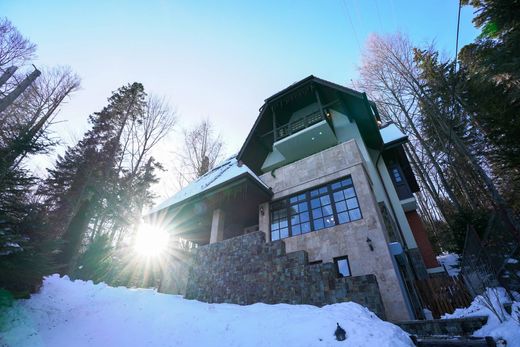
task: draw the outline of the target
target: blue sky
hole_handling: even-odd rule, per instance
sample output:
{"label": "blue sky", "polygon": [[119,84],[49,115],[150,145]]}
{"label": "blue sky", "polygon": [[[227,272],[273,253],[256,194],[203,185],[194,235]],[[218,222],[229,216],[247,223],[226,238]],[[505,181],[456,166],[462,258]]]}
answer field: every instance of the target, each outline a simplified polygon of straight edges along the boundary
{"label": "blue sky", "polygon": [[[173,1],[159,0],[137,1],[45,1],[1,0],[0,15],[8,17],[22,33],[38,45],[38,66],[68,65],[82,77],[82,88],[62,110],[59,119],[68,121],[56,126],[56,132],[67,141],[79,137],[87,127],[87,116],[103,107],[110,92],[129,82],[138,81],[143,83],[147,91],[166,96],[179,112],[181,123],[185,126],[205,117],[212,119],[226,141],[228,153],[237,152],[257,116],[264,99],[294,82],[311,74],[345,85],[357,77],[357,67],[360,63],[360,51],[370,33],[391,33],[399,30],[408,34],[415,43],[420,44],[435,40],[439,49],[454,55],[458,1],[452,0],[431,0],[409,1],[390,0],[238,1]],[[478,33],[471,23],[474,9],[467,7],[462,10],[460,46],[472,41]],[[177,138],[174,133],[162,156],[167,160]]]}

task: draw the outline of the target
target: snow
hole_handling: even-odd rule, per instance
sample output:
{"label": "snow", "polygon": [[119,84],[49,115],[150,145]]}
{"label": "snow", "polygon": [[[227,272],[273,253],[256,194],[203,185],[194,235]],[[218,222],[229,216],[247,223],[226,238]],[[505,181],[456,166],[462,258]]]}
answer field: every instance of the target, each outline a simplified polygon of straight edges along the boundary
{"label": "snow", "polygon": [[449,276],[458,276],[460,272],[460,257],[458,254],[452,253],[447,253],[445,252],[438,256],[437,257],[438,262],[445,268]]}
{"label": "snow", "polygon": [[151,209],[148,214],[154,213],[172,205],[179,203],[187,199],[195,196],[203,192],[226,182],[230,181],[239,176],[246,173],[250,175],[268,190],[268,187],[245,165],[239,166],[235,157],[233,156],[222,163],[204,175],[181,190],[177,193],[160,204]]}
{"label": "snow", "polygon": [[390,123],[385,126],[379,129],[384,144],[388,144],[399,140],[406,140],[407,136],[397,128],[397,127],[394,123]]}
{"label": "snow", "polygon": [[[414,346],[407,334],[395,325],[381,320],[366,308],[354,303],[345,303],[330,305],[320,308],[314,306],[279,304],[275,305],[259,304],[244,306],[229,304],[208,304],[172,295],[162,294],[150,289],[129,289],[122,287],[114,288],[102,283],[96,285],[89,281],[70,281],[67,277],[52,276],[45,278],[42,290],[27,300],[17,301],[6,313],[0,336],[0,346],[34,347],[43,346],[126,346],[282,346],[372,346],[385,347]],[[340,342],[335,340],[334,334],[337,321],[346,331],[348,340]]]}
{"label": "snow", "polygon": [[508,264],[517,264],[519,261],[517,259],[513,258],[508,258],[507,261]]}
{"label": "snow", "polygon": [[[506,339],[508,347],[520,347],[520,296],[516,293],[514,293],[516,301],[512,302],[512,315],[509,315],[506,311],[501,309],[499,303],[511,303],[503,288],[488,288],[484,295],[477,296],[469,307],[455,310],[453,314],[444,315],[442,319],[457,318],[461,318],[475,316],[488,316],[488,323],[475,332],[473,336],[492,336],[495,340],[502,339]],[[498,312],[502,312],[504,316],[504,321],[500,322],[496,315],[488,308],[485,302],[492,303]]]}

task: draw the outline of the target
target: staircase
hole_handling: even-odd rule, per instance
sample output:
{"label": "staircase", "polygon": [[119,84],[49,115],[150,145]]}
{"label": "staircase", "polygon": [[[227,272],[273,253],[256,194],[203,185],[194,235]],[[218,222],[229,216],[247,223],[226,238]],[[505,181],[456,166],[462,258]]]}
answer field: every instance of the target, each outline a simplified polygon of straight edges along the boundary
{"label": "staircase", "polygon": [[395,323],[411,335],[412,340],[416,346],[427,347],[456,346],[478,347],[483,346],[495,347],[496,344],[492,337],[472,337],[473,332],[481,328],[487,321],[487,317],[468,317],[470,318],[451,319],[421,320]]}

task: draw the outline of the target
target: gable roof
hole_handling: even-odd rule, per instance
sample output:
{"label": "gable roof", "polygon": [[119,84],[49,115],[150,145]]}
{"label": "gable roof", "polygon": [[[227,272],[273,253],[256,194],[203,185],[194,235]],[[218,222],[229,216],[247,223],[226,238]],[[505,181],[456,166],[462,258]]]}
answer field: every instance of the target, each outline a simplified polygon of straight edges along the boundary
{"label": "gable roof", "polygon": [[261,137],[270,131],[273,131],[273,109],[292,102],[307,91],[315,89],[318,90],[321,96],[323,107],[329,107],[333,100],[337,100],[342,104],[338,106],[350,117],[355,120],[359,127],[366,143],[373,148],[378,148],[382,147],[383,143],[378,127],[377,122],[379,115],[376,107],[374,103],[369,101],[365,93],[359,92],[344,86],[310,75],[303,79],[276,93],[265,100],[263,105],[260,109],[260,113],[255,122],[238,154],[237,159],[247,164],[255,172],[260,172],[259,168],[263,159],[271,149],[271,140],[266,141]]}
{"label": "gable roof", "polygon": [[182,189],[174,195],[151,209],[147,214],[153,214],[163,209],[170,208],[201,196],[218,189],[240,178],[247,177],[259,185],[259,187],[271,195],[270,189],[245,165],[239,165],[235,155],[222,162],[216,167]]}

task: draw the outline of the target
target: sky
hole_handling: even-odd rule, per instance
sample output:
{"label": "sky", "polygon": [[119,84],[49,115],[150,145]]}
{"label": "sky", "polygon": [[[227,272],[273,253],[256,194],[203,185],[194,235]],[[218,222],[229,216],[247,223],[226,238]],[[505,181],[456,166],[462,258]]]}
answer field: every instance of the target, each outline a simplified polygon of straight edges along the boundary
{"label": "sky", "polygon": [[[332,0],[296,1],[292,0],[234,1],[169,1],[163,0],[129,1],[104,0],[76,1],[0,0],[0,15],[9,18],[20,32],[38,46],[36,65],[40,67],[68,65],[82,78],[82,88],[62,108],[53,128],[64,144],[72,144],[88,129],[87,116],[101,109],[112,92],[121,86],[135,81],[143,83],[146,92],[164,96],[177,111],[179,119],[177,130],[160,146],[158,155],[168,169],[172,165],[181,134],[181,130],[205,118],[209,118],[223,138],[227,155],[238,152],[257,116],[264,99],[311,74],[330,81],[348,86],[356,79],[362,48],[370,34],[406,33],[418,45],[435,41],[438,49],[454,56],[458,5],[456,0]],[[459,47],[474,40],[479,32],[472,26],[473,8],[463,7],[461,17]],[[51,158],[39,162],[39,170],[53,162]],[[163,189],[163,196],[171,195],[174,186]]]}

